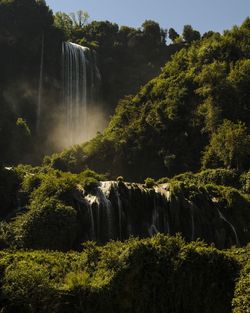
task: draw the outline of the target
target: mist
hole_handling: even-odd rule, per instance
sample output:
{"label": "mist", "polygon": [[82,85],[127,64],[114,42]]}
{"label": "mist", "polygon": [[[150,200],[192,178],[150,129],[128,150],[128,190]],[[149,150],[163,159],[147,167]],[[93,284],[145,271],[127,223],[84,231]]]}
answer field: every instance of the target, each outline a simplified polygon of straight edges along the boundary
{"label": "mist", "polygon": [[[79,129],[75,129],[73,133],[69,133],[72,131],[68,127],[65,116],[65,112],[57,112],[53,119],[55,127],[51,131],[50,135],[48,138],[48,143],[54,147],[58,151],[68,148],[76,144],[81,144],[90,140],[96,136],[98,132],[102,132],[108,124],[108,117],[102,105],[94,103],[88,105],[88,109],[85,117],[83,113],[81,118],[83,122]],[[70,139],[73,138],[73,141]]]}

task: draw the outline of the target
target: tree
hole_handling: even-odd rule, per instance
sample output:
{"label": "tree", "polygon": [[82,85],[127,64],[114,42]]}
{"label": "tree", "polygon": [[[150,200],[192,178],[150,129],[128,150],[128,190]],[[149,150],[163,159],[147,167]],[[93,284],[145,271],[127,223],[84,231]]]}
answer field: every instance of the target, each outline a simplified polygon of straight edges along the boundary
{"label": "tree", "polygon": [[242,122],[234,123],[228,120],[224,120],[223,124],[218,127],[217,131],[212,134],[209,145],[206,148],[203,154],[202,162],[204,168],[211,167],[217,167],[221,165],[221,163],[228,168],[236,168],[237,170],[244,169],[244,166],[247,162],[248,158],[250,155],[250,135],[248,134],[246,125]]}
{"label": "tree", "polygon": [[73,22],[71,18],[68,14],[61,12],[56,12],[56,13],[54,16],[54,25],[60,29],[62,29],[66,35],[66,37],[72,36],[71,35],[73,27]]}
{"label": "tree", "polygon": [[218,35],[216,36],[220,35],[220,33],[212,31],[207,31],[209,32],[205,32],[202,36],[202,39],[209,38],[210,38],[215,35]]}
{"label": "tree", "polygon": [[85,25],[86,25],[89,18],[89,14],[86,11],[80,10],[75,13],[70,13],[70,16],[73,22],[73,25],[76,27],[81,28]]}
{"label": "tree", "polygon": [[249,31],[250,27],[250,17],[247,17],[244,21],[241,26],[241,29],[248,29]]}
{"label": "tree", "polygon": [[146,38],[150,40],[153,44],[158,45],[161,43],[162,37],[162,33],[160,27],[158,23],[151,20],[145,20],[145,21],[142,25],[143,32]]}
{"label": "tree", "polygon": [[168,35],[169,37],[172,41],[173,43],[179,36],[179,34],[172,28],[170,28],[168,32]]}
{"label": "tree", "polygon": [[191,42],[199,40],[201,37],[200,33],[198,32],[200,31],[193,30],[192,26],[190,25],[185,25],[183,29],[183,36],[184,40],[188,43],[192,43]]}

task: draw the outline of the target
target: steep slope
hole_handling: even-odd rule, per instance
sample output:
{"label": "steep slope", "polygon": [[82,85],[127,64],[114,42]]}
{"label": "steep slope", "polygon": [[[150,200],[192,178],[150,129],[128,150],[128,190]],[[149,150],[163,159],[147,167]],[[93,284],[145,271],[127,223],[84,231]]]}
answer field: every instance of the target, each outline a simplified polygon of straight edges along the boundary
{"label": "steep slope", "polygon": [[[240,162],[234,162],[233,155],[228,166],[242,170],[247,168],[247,159],[249,155],[250,145],[248,130],[250,111],[250,20],[248,19],[239,27],[235,27],[222,35],[215,33],[197,42],[175,54],[162,70],[161,75],[151,81],[140,90],[137,95],[124,98],[119,104],[113,117],[108,127],[103,134],[99,134],[91,141],[46,159],[45,163],[50,164],[56,168],[77,172],[88,166],[100,172],[108,172],[113,176],[122,175],[131,180],[141,180],[148,176],[157,178],[172,175],[176,173],[200,168],[202,162],[207,166],[226,166],[226,162],[211,152],[216,150],[207,149],[207,155],[202,158],[205,147],[217,141],[212,139],[214,134],[220,135],[222,130],[237,137],[229,146],[235,148],[234,153],[241,157]],[[240,132],[246,139],[243,143],[238,138]],[[245,151],[241,154],[235,151]],[[238,147],[234,147],[236,140]]]}

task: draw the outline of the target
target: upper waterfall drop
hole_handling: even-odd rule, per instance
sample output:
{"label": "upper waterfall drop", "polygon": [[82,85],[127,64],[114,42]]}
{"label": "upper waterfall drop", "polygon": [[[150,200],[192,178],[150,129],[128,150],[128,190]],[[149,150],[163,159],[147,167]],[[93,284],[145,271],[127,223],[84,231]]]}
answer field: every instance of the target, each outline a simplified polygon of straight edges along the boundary
{"label": "upper waterfall drop", "polygon": [[42,33],[41,42],[41,50],[40,65],[39,78],[38,97],[37,106],[37,110],[36,115],[37,113],[36,129],[38,133],[39,131],[41,120],[42,102],[43,85],[44,67],[44,54],[45,38],[44,33]]}
{"label": "upper waterfall drop", "polygon": [[63,96],[65,108],[65,120],[67,132],[67,140],[69,145],[75,144],[82,140],[88,138],[88,112],[89,106],[93,99],[97,77],[99,73],[97,68],[94,54],[89,48],[70,42],[63,42],[62,47],[63,88]]}

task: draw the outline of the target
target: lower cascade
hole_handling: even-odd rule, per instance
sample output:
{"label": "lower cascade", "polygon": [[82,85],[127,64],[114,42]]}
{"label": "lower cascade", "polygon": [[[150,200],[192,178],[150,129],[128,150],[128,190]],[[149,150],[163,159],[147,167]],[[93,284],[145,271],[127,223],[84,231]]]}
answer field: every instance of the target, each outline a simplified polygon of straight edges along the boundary
{"label": "lower cascade", "polygon": [[89,107],[93,101],[96,91],[97,81],[100,80],[100,75],[96,63],[95,53],[88,48],[71,42],[64,42],[62,45],[62,56],[63,78],[63,93],[65,116],[66,116],[65,120],[69,145],[74,144],[88,137],[87,133],[88,129],[88,113]]}
{"label": "lower cascade", "polygon": [[231,228],[233,232],[235,235],[235,240],[237,245],[241,245],[240,244],[238,237],[237,232],[235,228],[225,217],[220,211],[218,208],[218,211],[220,218],[226,222]]}
{"label": "lower cascade", "polygon": [[218,203],[211,199],[204,197],[203,202],[198,203],[187,198],[183,195],[179,194],[177,195],[172,192],[168,184],[159,185],[152,188],[146,188],[141,184],[107,181],[101,183],[90,192],[83,191],[81,197],[76,199],[81,206],[81,211],[84,215],[82,226],[82,231],[83,241],[93,240],[102,243],[112,240],[123,240],[127,239],[131,236],[140,237],[150,237],[158,233],[173,235],[177,233],[181,233],[183,237],[189,241],[195,240],[199,238],[222,247],[241,244],[237,228],[230,223],[218,208]]}

